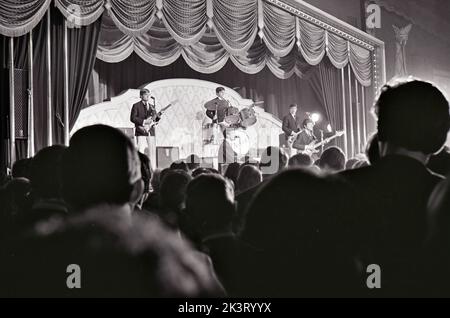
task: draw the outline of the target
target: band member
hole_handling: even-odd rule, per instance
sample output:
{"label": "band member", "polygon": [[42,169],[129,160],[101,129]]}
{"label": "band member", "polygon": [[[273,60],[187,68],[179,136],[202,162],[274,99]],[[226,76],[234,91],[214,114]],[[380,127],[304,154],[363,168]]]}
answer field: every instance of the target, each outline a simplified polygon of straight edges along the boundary
{"label": "band member", "polygon": [[216,90],[216,95],[218,96],[211,101],[207,104],[213,105],[213,109],[207,109],[206,114],[209,118],[213,120],[213,123],[223,123],[227,113],[227,110],[230,106],[228,101],[224,99],[225,92],[225,88],[221,87],[217,87]]}
{"label": "band member", "polygon": [[293,145],[294,148],[300,151],[312,151],[314,150],[313,146],[309,146],[312,145],[310,144],[317,141],[317,139],[313,132],[315,123],[310,119],[305,119],[302,124],[303,130],[298,136]]}
{"label": "band member", "polygon": [[285,116],[284,117],[282,123],[282,129],[285,134],[286,138],[287,139],[297,133],[301,130],[301,122],[299,117],[297,113],[298,108],[296,104],[293,104],[289,106],[289,114]]}
{"label": "band member", "polygon": [[154,124],[156,124],[160,119],[159,115],[156,110],[154,104],[150,103],[150,92],[147,88],[140,91],[140,96],[141,100],[133,105],[131,110],[130,121],[134,123],[135,127],[136,146],[139,152],[146,154],[149,158],[152,169],[156,169],[156,153],[155,130]]}

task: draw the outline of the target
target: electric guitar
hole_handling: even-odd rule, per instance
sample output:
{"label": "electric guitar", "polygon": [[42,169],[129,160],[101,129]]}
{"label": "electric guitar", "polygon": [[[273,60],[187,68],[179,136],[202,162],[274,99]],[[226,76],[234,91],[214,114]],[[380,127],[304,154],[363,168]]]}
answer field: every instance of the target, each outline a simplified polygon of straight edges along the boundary
{"label": "electric guitar", "polygon": [[145,120],[142,126],[144,130],[148,133],[151,129],[159,123],[160,119],[164,112],[176,103],[179,101],[175,100],[173,101],[163,108],[158,112],[155,119],[152,118],[148,118],[147,120]]}
{"label": "electric guitar", "polygon": [[292,135],[287,138],[287,144],[289,148],[293,148],[293,145],[297,138],[300,133],[303,132],[303,129],[301,130],[296,133],[292,133]]}
{"label": "electric guitar", "polygon": [[343,131],[338,131],[332,136],[327,138],[320,142],[315,143],[317,142],[314,141],[305,147],[305,150],[301,151],[300,153],[309,155],[310,156],[319,152],[321,152],[317,149],[319,148],[333,140],[334,139],[342,136],[346,133]]}

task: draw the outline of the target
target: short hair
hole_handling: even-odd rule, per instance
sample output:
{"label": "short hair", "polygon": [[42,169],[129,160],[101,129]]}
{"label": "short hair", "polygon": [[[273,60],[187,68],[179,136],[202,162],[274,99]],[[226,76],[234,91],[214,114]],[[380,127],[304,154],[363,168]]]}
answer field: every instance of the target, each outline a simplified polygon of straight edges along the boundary
{"label": "short hair", "polygon": [[310,156],[306,154],[298,153],[290,158],[288,162],[288,166],[291,167],[310,167],[313,165],[313,161],[311,157]]}
{"label": "short hair", "polygon": [[236,189],[240,192],[242,192],[254,187],[262,182],[262,174],[260,170],[256,167],[252,165],[244,165],[240,170],[239,175],[237,180]]}
{"label": "short hair", "polygon": [[298,105],[296,104],[291,104],[289,107],[289,109],[296,107],[298,107]]}
{"label": "short hair", "polygon": [[141,97],[146,94],[150,94],[150,91],[147,89],[141,89],[140,92],[140,97]]}
{"label": "short hair", "polygon": [[102,203],[117,204],[124,204],[130,202],[131,196],[135,183],[141,180],[140,164],[138,154],[132,141],[121,131],[112,127],[104,125],[94,125],[80,129],[72,136],[69,147],[63,155],[63,195],[65,200],[76,209],[82,210]]}
{"label": "short hair", "polygon": [[225,178],[227,178],[232,181],[235,185],[237,184],[237,180],[239,175],[239,171],[241,167],[241,164],[237,162],[233,162],[229,164],[224,174]]}
{"label": "short hair", "polygon": [[225,88],[223,87],[217,87],[216,90],[216,94],[218,94],[222,91],[225,91]]}
{"label": "short hair", "polygon": [[193,219],[198,224],[203,224],[209,227],[216,227],[214,228],[230,225],[233,219],[235,210],[234,203],[234,191],[230,182],[222,176],[217,174],[204,174],[206,175],[201,175],[191,181],[187,188],[186,195],[186,212],[188,213],[188,217]]}
{"label": "short hair", "polygon": [[150,161],[147,155],[144,154],[140,152],[138,152],[139,157],[141,166],[141,172],[142,180],[144,184],[144,192],[147,193],[150,191],[150,181],[152,177],[152,175],[150,165]]}
{"label": "short hair", "polygon": [[183,206],[185,201],[185,196],[186,190],[188,183],[193,179],[186,171],[182,170],[173,170],[169,171],[162,181],[160,189],[160,202],[162,207],[175,212],[180,211]]}
{"label": "short hair", "polygon": [[32,158],[25,158],[27,159],[22,159],[18,160],[13,164],[11,173],[13,178],[21,178],[19,177],[30,179],[30,168],[32,160]]}
{"label": "short hair", "polygon": [[377,100],[374,111],[378,118],[378,139],[382,142],[388,142],[396,146],[402,147],[412,151],[419,151],[425,154],[431,154],[437,152],[445,143],[450,125],[449,106],[449,102],[440,90],[430,83],[415,79],[400,80],[391,85],[386,85],[382,88],[381,93]]}
{"label": "short hair", "polygon": [[304,119],[302,123],[302,127],[306,127],[307,125],[307,124],[311,123],[315,124],[314,123],[311,119],[307,118],[305,119]]}
{"label": "short hair", "polygon": [[67,148],[61,145],[55,145],[44,148],[38,152],[32,160],[31,165],[30,179],[32,187],[33,196],[40,198],[50,199],[51,198],[60,198],[62,195],[62,157]]}
{"label": "short hair", "polygon": [[345,170],[350,170],[354,169],[354,165],[359,162],[359,159],[355,158],[352,158],[348,160],[347,161],[345,166]]}
{"label": "short hair", "polygon": [[380,154],[378,142],[378,136],[376,133],[369,137],[369,138],[367,142],[365,153],[371,165],[373,165],[377,163],[380,159]]}
{"label": "short hair", "polygon": [[175,161],[170,165],[170,169],[173,170],[182,170],[186,172],[190,171],[189,170],[188,165],[183,161]]}
{"label": "short hair", "polygon": [[346,162],[346,158],[344,153],[340,148],[336,147],[331,147],[327,149],[322,153],[319,163],[319,167],[322,169],[328,169],[335,172],[339,171],[344,170]]}
{"label": "short hair", "polygon": [[208,169],[203,167],[199,167],[192,171],[192,174],[191,174],[193,178],[197,178],[195,177],[205,174],[212,174],[213,172]]}

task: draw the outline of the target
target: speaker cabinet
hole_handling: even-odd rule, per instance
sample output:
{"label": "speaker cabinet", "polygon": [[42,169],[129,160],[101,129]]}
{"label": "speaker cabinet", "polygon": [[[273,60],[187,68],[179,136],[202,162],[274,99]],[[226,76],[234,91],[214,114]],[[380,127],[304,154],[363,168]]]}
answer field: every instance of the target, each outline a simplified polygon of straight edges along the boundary
{"label": "speaker cabinet", "polygon": [[16,139],[27,139],[29,135],[28,130],[28,98],[29,100],[28,91],[28,70],[16,69],[14,71],[14,80],[15,116],[15,135]]}
{"label": "speaker cabinet", "polygon": [[156,147],[156,152],[157,168],[164,169],[170,167],[170,166],[173,162],[178,160],[180,159],[179,148],[177,147]]}

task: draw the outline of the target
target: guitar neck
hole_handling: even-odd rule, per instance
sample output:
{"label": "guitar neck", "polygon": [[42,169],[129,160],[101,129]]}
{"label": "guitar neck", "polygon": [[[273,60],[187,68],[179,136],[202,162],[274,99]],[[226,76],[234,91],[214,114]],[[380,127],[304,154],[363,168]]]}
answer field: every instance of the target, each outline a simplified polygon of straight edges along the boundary
{"label": "guitar neck", "polygon": [[333,135],[333,136],[323,140],[323,141],[320,142],[314,145],[314,147],[315,149],[321,147],[323,145],[324,145],[329,142],[338,137],[338,134],[337,134]]}
{"label": "guitar neck", "polygon": [[162,108],[159,112],[163,112],[172,106],[172,104],[168,104],[166,107]]}

